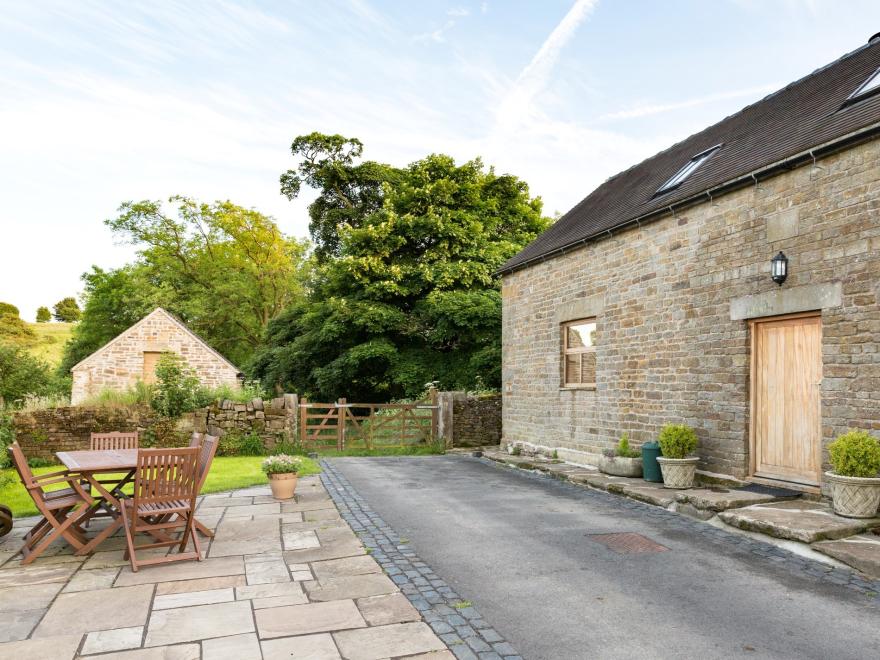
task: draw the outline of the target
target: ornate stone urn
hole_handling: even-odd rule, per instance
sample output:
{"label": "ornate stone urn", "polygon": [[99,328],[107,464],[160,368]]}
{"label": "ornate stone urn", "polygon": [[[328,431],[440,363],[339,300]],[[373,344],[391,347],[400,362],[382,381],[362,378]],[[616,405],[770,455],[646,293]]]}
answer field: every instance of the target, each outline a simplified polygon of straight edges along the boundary
{"label": "ornate stone urn", "polygon": [[668,458],[661,456],[656,459],[660,465],[661,471],[663,478],[664,487],[672,489],[688,489],[693,487],[696,468],[699,461],[699,457],[678,458]]}
{"label": "ornate stone urn", "polygon": [[852,518],[871,518],[877,516],[880,505],[880,478],[873,478],[842,476],[829,472],[825,472],[825,478],[830,488],[834,513],[842,516]]}

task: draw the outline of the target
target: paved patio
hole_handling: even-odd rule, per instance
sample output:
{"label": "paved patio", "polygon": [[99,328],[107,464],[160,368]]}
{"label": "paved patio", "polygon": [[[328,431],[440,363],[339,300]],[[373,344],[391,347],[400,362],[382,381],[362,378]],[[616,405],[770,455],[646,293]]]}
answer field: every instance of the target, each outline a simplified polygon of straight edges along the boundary
{"label": "paved patio", "polygon": [[0,542],[0,658],[65,660],[93,656],[111,660],[256,660],[417,658],[423,660],[452,660],[454,656],[370,555],[340,515],[318,477],[306,477],[299,482],[295,501],[274,501],[267,486],[205,496],[199,505],[198,519],[217,531],[213,542],[203,538],[204,560],[144,568],[133,574],[123,556],[124,538],[116,535],[90,557],[74,557],[66,545],[58,543],[30,566],[22,566],[13,552],[35,519],[19,519],[12,534]]}

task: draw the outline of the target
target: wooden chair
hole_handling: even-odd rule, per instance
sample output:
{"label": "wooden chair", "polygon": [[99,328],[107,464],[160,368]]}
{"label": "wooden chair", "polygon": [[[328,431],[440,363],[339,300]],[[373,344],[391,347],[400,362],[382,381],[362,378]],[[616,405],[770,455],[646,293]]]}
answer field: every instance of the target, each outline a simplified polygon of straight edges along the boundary
{"label": "wooden chair", "polygon": [[138,431],[130,432],[118,432],[98,433],[90,433],[90,450],[108,450],[139,449],[139,435]]}
{"label": "wooden chair", "polygon": [[[194,526],[198,478],[198,447],[170,449],[143,449],[138,451],[133,498],[122,500],[123,527],[125,531],[127,547],[124,557],[130,560],[132,571],[137,572],[140,566],[186,560],[202,560],[200,545]],[[142,559],[138,559],[136,551],[178,545],[178,554]],[[135,546],[134,537],[141,531],[155,537],[155,542]],[[167,535],[175,530],[182,530],[177,540]],[[194,547],[192,551],[186,552],[186,545],[191,538]]]}
{"label": "wooden chair", "polygon": [[[197,434],[205,438],[201,445],[194,444],[196,440],[194,432],[190,447],[195,446],[199,448],[198,461],[198,468],[196,494],[200,493],[208,474],[219,443],[219,438],[216,436]],[[194,521],[194,528],[203,535],[210,538],[214,538],[214,532],[202,523],[196,518]],[[163,518],[169,518],[174,517],[169,515]],[[162,519],[155,519],[154,522]]]}
{"label": "wooden chair", "polygon": [[[21,480],[43,518],[23,538],[24,542],[19,551],[23,557],[22,564],[30,564],[48,548],[55,540],[62,538],[77,550],[85,546],[88,541],[80,528],[80,523],[89,512],[94,500],[79,483],[79,477],[65,469],[39,475],[33,474],[20,447],[17,442],[9,446],[9,452]],[[49,491],[45,490],[48,485],[67,483],[67,488]]]}

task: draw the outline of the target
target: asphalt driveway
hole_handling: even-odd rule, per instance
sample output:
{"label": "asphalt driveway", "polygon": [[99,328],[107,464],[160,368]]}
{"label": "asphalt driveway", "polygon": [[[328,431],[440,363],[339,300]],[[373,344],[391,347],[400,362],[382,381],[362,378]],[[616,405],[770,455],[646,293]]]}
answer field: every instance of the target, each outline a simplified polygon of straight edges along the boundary
{"label": "asphalt driveway", "polygon": [[[585,490],[545,477],[538,478],[462,456],[334,459],[333,463],[380,516],[411,544],[415,551],[464,598],[470,599],[490,623],[528,659],[607,658],[880,658],[880,606],[865,595],[814,577],[818,566],[684,517],[604,493]],[[615,540],[594,535],[635,533],[652,542],[648,552],[618,553],[606,544]]]}

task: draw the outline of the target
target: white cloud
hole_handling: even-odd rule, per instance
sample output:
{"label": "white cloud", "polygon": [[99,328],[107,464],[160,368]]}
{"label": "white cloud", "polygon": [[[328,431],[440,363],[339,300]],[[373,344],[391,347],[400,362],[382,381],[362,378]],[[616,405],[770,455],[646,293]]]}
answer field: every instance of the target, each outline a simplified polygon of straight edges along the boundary
{"label": "white cloud", "polygon": [[755,87],[718,93],[677,102],[662,104],[640,104],[599,116],[599,120],[614,120],[639,118],[682,109],[696,107],[716,102],[745,97],[751,97],[757,100],[767,94],[779,89],[781,85],[774,83]]}
{"label": "white cloud", "polygon": [[447,15],[454,17],[465,17],[469,16],[471,12],[469,8],[463,7],[454,7],[447,10]]}

